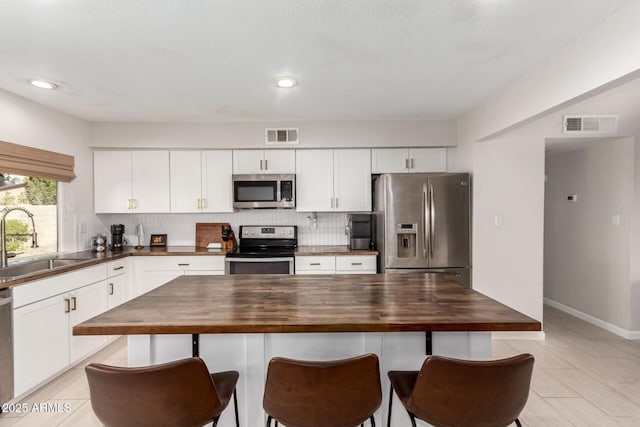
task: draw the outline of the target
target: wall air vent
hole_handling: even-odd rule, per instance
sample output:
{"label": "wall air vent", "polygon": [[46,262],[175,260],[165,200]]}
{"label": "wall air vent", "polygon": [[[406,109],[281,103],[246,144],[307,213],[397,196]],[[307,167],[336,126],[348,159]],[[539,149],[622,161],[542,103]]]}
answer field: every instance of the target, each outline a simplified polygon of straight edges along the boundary
{"label": "wall air vent", "polygon": [[608,134],[617,132],[618,124],[618,117],[615,115],[581,115],[572,116],[567,115],[563,117],[563,132],[566,134],[571,134],[575,135],[580,134],[586,135],[601,134]]}
{"label": "wall air vent", "polygon": [[299,144],[299,128],[265,128],[265,144]]}

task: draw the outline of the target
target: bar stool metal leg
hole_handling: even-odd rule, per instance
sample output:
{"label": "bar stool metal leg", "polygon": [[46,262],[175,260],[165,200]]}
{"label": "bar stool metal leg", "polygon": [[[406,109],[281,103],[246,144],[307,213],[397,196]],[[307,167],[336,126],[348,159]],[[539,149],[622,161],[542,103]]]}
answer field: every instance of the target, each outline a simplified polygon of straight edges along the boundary
{"label": "bar stool metal leg", "polygon": [[393,387],[390,387],[390,391],[389,392],[390,396],[389,399],[388,418],[387,423],[387,427],[391,427],[391,414],[392,410],[393,394],[394,392]]}
{"label": "bar stool metal leg", "polygon": [[233,395],[234,403],[235,415],[236,427],[240,427],[239,420],[238,406],[237,397],[237,390],[234,390]]}

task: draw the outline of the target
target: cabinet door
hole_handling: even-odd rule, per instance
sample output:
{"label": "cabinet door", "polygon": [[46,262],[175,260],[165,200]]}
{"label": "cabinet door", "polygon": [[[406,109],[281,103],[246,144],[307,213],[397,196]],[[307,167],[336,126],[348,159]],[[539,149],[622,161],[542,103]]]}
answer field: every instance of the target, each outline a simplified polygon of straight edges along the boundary
{"label": "cabinet door", "polygon": [[94,151],[94,209],[95,213],[125,213],[129,212],[129,200],[132,196],[131,179],[132,179],[131,158],[131,153],[127,151]]}
{"label": "cabinet door", "polygon": [[64,295],[59,295],[18,308],[13,311],[14,337],[14,368],[15,396],[19,396],[46,379],[67,367],[69,360],[69,335],[68,316],[65,312],[66,305]]}
{"label": "cabinet door", "polygon": [[233,212],[232,165],[232,150],[209,150],[202,152],[202,200],[201,204],[203,212]]}
{"label": "cabinet door", "polygon": [[107,309],[111,309],[127,301],[128,297],[129,274],[123,274],[121,275],[109,278],[106,282],[107,304]]}
{"label": "cabinet door", "polygon": [[334,211],[333,180],[333,150],[329,149],[311,149],[309,150],[297,150],[296,155],[296,211]]}
{"label": "cabinet door", "polygon": [[409,148],[409,153],[411,172],[445,172],[447,169],[447,152],[446,148]]}
{"label": "cabinet door", "polygon": [[273,174],[291,174],[295,173],[295,150],[289,149],[273,149],[271,150],[265,150],[264,155],[264,173]]}
{"label": "cabinet door", "polygon": [[200,212],[202,203],[201,180],[202,172],[201,151],[171,151],[170,156],[170,186],[171,212],[181,213]]}
{"label": "cabinet door", "polygon": [[377,174],[384,173],[405,173],[409,171],[409,154],[407,148],[389,148],[385,149],[372,149],[371,152],[372,159],[371,166],[371,173]]}
{"label": "cabinet door", "polygon": [[131,212],[140,213],[168,213],[170,210],[170,186],[169,153],[166,149],[158,151],[135,151],[131,152],[132,157],[132,197],[134,201],[134,208]]}
{"label": "cabinet door", "polygon": [[70,302],[70,308],[69,323],[67,332],[70,336],[69,347],[69,351],[70,363],[74,363],[93,352],[106,343],[107,336],[72,336],[72,327],[107,310],[107,296],[105,292],[106,282],[102,281],[75,290],[69,294]]}
{"label": "cabinet door", "polygon": [[335,201],[334,205],[336,211],[371,211],[371,170],[370,149],[345,149],[345,150],[334,150],[334,193]]}
{"label": "cabinet door", "polygon": [[264,150],[233,150],[233,174],[264,174]]}

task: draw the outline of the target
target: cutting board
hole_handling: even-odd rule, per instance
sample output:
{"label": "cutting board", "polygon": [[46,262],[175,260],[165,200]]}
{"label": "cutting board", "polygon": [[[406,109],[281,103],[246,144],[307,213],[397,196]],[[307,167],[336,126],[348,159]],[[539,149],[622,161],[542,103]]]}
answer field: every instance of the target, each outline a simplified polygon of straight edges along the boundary
{"label": "cutting board", "polygon": [[223,249],[233,249],[238,245],[235,237],[235,233],[232,232],[227,241],[223,241],[221,233],[223,225],[226,228],[230,227],[229,223],[196,223],[195,238],[195,247],[205,247],[210,243],[221,243]]}

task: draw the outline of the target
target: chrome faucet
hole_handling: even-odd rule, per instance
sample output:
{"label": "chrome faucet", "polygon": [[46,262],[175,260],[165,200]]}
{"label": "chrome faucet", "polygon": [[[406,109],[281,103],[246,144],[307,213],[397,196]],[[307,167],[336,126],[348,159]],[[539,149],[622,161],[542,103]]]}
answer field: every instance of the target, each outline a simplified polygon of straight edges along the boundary
{"label": "chrome faucet", "polygon": [[[38,247],[37,240],[37,236],[33,214],[27,209],[20,207],[5,207],[0,213],[0,268],[5,268],[8,264],[8,254],[6,248],[6,236],[32,236],[32,248]],[[11,212],[17,210],[25,212],[31,220],[32,224],[32,233],[28,234],[6,234],[6,216]]]}

